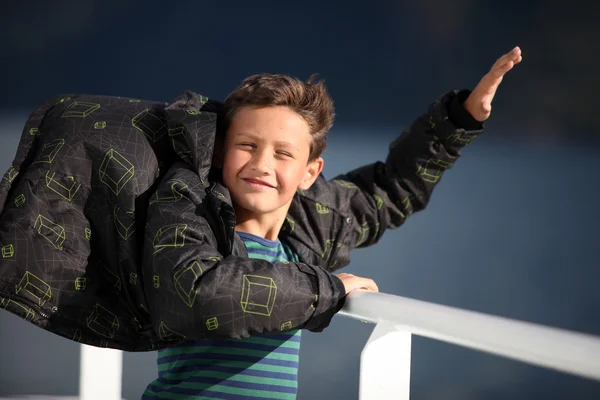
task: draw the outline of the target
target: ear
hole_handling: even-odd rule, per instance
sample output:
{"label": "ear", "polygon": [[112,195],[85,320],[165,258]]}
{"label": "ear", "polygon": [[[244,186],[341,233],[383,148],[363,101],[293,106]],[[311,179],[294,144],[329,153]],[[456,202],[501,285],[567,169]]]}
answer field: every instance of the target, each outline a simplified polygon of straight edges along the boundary
{"label": "ear", "polygon": [[316,180],[321,173],[324,165],[324,160],[320,156],[314,160],[309,162],[306,167],[304,180],[300,184],[298,188],[302,190],[308,190]]}

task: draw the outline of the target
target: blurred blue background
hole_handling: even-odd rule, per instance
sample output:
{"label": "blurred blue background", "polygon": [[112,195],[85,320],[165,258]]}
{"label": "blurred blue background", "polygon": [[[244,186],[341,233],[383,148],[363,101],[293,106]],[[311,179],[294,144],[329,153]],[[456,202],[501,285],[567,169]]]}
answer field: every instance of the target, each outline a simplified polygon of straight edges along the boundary
{"label": "blurred blue background", "polygon": [[[54,94],[78,92],[126,96],[168,101],[186,88],[220,100],[248,74],[263,72],[286,73],[305,78],[316,71],[325,79],[336,102],[337,118],[325,155],[327,177],[386,156],[388,143],[445,90],[473,87],[500,55],[520,44],[525,61],[512,70],[500,87],[486,133],[464,151],[464,157],[444,176],[427,210],[412,217],[400,230],[389,232],[377,246],[355,252],[347,271],[376,279],[381,291],[458,307],[600,335],[600,275],[597,251],[600,144],[596,119],[596,94],[600,86],[596,45],[600,40],[600,27],[596,19],[600,3],[588,3],[585,8],[559,2],[528,2],[455,0],[344,2],[221,2],[180,1],[176,3],[130,0],[70,1],[4,4],[0,18],[0,63],[4,72],[0,87],[0,170],[7,169],[14,155],[22,127],[30,110]],[[600,383],[417,337],[413,340],[412,399],[600,399]],[[0,312],[0,396],[27,394],[78,394],[79,345],[40,330],[10,314]],[[374,326],[337,316],[325,333],[304,335],[301,358],[299,399],[352,399],[357,397],[360,352]],[[123,397],[136,400],[156,374],[154,353],[124,354]]]}

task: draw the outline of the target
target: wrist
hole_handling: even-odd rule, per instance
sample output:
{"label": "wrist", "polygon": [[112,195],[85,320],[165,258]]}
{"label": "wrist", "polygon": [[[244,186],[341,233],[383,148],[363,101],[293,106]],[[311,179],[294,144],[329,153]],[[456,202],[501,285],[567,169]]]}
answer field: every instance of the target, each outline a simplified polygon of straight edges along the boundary
{"label": "wrist", "polygon": [[473,109],[474,106],[470,98],[471,91],[467,90],[460,90],[452,100],[449,105],[448,115],[452,123],[457,127],[469,131],[483,129],[483,123],[475,119]]}

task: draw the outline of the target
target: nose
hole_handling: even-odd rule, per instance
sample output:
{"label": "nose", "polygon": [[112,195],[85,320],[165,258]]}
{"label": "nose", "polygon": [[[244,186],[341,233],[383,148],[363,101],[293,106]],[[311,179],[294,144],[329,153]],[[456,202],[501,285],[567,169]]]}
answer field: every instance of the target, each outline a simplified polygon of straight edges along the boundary
{"label": "nose", "polygon": [[264,150],[260,150],[255,152],[252,158],[251,166],[253,170],[263,174],[268,174],[272,167],[272,157],[268,151]]}

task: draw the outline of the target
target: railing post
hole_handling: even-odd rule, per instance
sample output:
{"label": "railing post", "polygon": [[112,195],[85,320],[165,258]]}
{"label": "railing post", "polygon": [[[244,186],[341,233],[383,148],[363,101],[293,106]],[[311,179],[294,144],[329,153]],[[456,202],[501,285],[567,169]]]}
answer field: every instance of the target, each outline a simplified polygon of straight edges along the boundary
{"label": "railing post", "polygon": [[402,400],[408,400],[410,396],[411,343],[411,331],[399,330],[398,326],[383,322],[378,322],[361,354],[359,396],[359,400],[385,400],[389,399]]}
{"label": "railing post", "polygon": [[122,390],[122,351],[113,349],[102,348],[81,344],[80,371],[80,386],[79,391],[81,400],[121,400]]}

